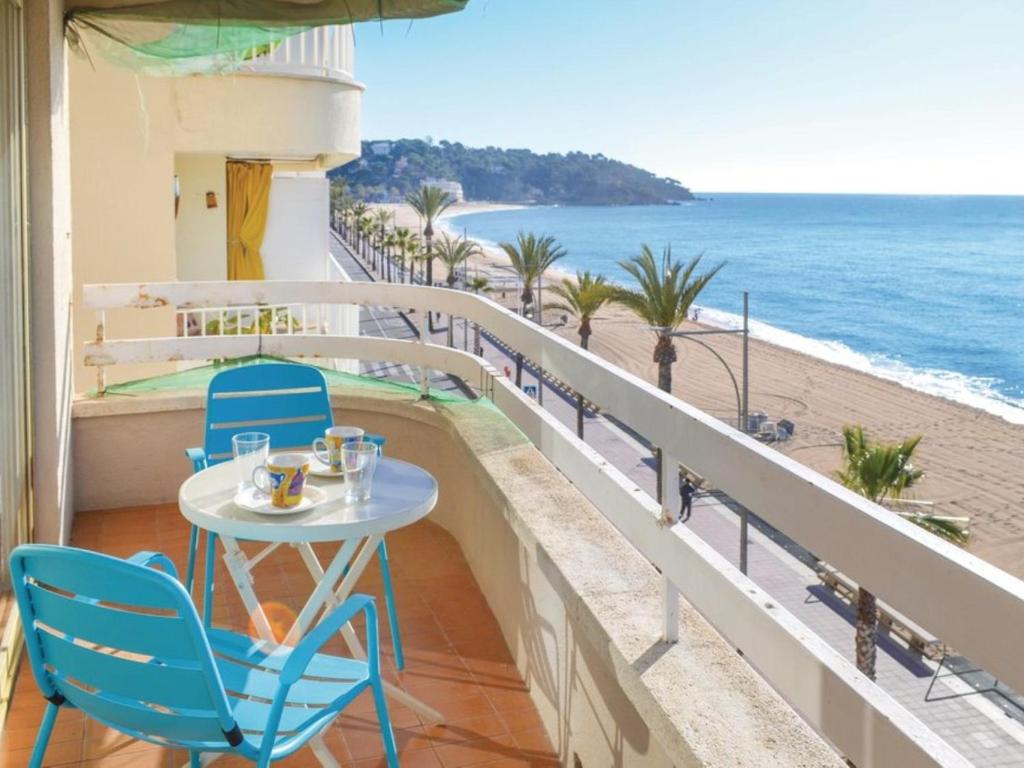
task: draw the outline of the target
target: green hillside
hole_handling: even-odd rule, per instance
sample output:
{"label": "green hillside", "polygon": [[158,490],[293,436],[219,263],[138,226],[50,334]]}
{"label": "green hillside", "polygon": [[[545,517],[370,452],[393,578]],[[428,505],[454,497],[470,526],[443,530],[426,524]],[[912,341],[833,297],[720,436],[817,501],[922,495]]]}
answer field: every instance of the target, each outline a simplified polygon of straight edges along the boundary
{"label": "green hillside", "polygon": [[426,178],[450,179],[462,183],[466,200],[517,203],[579,205],[621,205],[660,204],[694,199],[689,190],[676,180],[657,176],[643,169],[599,155],[588,155],[580,152],[539,154],[524,149],[474,148],[446,141],[434,142],[415,139],[363,141],[361,158],[331,173],[344,178],[353,194],[364,199],[379,201],[399,198],[419,187]]}

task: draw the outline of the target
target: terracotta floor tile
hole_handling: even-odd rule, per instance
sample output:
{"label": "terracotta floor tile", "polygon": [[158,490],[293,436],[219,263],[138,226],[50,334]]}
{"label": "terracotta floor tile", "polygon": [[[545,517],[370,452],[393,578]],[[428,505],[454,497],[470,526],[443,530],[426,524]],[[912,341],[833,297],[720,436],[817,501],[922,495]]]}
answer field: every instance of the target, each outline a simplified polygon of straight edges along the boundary
{"label": "terracotta floor tile", "polygon": [[495,761],[500,758],[515,755],[517,748],[510,735],[501,735],[496,737],[486,738],[437,747],[437,754],[445,768],[466,768],[470,766],[480,765]]}
{"label": "terracotta floor tile", "polygon": [[[427,749],[401,755],[400,760],[402,768],[442,768],[442,764],[433,749]],[[362,760],[346,764],[346,768],[386,768],[387,764],[383,758],[371,758],[373,759]]]}
{"label": "terracotta floor tile", "polygon": [[[379,567],[373,562],[361,579],[356,589],[377,596],[384,678],[401,683],[445,715],[445,727],[424,723],[414,710],[393,702],[388,702],[404,768],[460,768],[476,764],[551,765],[552,754],[531,701],[494,618],[452,536],[427,520],[387,536],[407,666],[404,672],[396,671]],[[184,574],[187,558],[188,528],[174,504],[109,511],[93,511],[77,514],[72,538],[74,545],[126,556],[144,549],[166,552]],[[62,710],[45,760],[45,766],[87,766],[91,768],[177,768],[188,759],[184,752],[163,749],[128,738],[84,718],[78,710]],[[365,767],[383,765],[383,743],[377,729],[373,698],[365,691],[325,732],[326,744],[341,764]],[[21,671],[0,748],[0,768],[25,767],[45,705],[27,668]],[[278,602],[297,613],[314,585],[295,551],[282,546],[255,569],[255,590],[266,602]],[[218,548],[214,615],[216,624],[245,632],[249,619],[229,579]],[[274,766],[297,768],[319,765],[308,747]],[[252,765],[235,755],[218,759],[218,768]],[[315,550],[324,563],[335,554],[336,545],[316,545]],[[205,547],[201,547],[196,572],[201,576],[205,567]],[[333,652],[346,652],[339,637],[326,646]],[[257,552],[262,546],[251,542],[242,545],[247,552]]]}
{"label": "terracotta floor tile", "polygon": [[425,732],[437,745],[457,743],[502,735],[509,732],[507,726],[497,713],[492,713],[448,722],[443,725],[426,726]]}

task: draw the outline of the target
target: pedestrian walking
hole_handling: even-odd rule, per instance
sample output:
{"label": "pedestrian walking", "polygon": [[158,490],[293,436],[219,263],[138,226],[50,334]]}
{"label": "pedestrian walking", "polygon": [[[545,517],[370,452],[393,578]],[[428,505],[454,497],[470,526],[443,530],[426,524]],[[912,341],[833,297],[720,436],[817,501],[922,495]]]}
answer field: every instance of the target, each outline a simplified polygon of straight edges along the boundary
{"label": "pedestrian walking", "polygon": [[697,489],[685,472],[680,471],[679,480],[680,504],[680,522],[686,522],[690,518],[692,510],[692,503],[693,497]]}

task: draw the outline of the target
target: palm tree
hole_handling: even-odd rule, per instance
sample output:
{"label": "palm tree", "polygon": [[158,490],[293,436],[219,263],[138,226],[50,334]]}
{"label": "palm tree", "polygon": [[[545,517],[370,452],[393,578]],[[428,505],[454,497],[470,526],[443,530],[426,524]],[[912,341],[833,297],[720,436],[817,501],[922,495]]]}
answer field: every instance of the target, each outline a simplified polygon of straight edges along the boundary
{"label": "palm tree", "polygon": [[400,270],[400,278],[399,282],[405,283],[405,268],[406,262],[410,255],[416,248],[416,235],[407,228],[401,227],[395,230],[397,253],[396,255],[399,260]]}
{"label": "palm tree", "polygon": [[[521,295],[522,313],[526,314],[526,308],[533,305],[533,283],[537,280],[538,290],[544,273],[557,261],[567,255],[566,250],[558,244],[553,237],[545,235],[537,235],[520,231],[517,235],[517,243],[503,242],[499,244],[502,249],[508,256],[514,270],[522,281],[523,286]],[[536,319],[539,324],[542,320],[540,311],[538,310]]]}
{"label": "palm tree", "polygon": [[[843,485],[877,504],[883,504],[888,500],[897,500],[922,477],[923,472],[913,467],[911,460],[922,437],[916,436],[891,444],[871,440],[860,426],[844,426],[843,431],[843,468],[836,472],[836,477]],[[855,648],[857,668],[870,678],[875,680],[876,642],[878,616],[875,596],[861,585],[857,595]],[[901,516],[936,534],[961,545],[967,542],[967,534],[949,520],[929,515],[910,514]]]}
{"label": "palm tree", "polygon": [[[454,288],[457,281],[459,270],[471,256],[479,254],[481,251],[476,243],[465,238],[451,238],[445,233],[438,245],[437,254],[438,258],[445,264],[447,272],[446,282],[449,289]],[[453,314],[448,313],[447,342],[450,348],[454,343],[454,321]]]}
{"label": "palm tree", "polygon": [[372,218],[369,216],[364,216],[357,219],[356,224],[357,232],[360,238],[361,254],[366,261],[368,257],[367,253],[373,228]]}
{"label": "palm tree", "polygon": [[[406,197],[406,201],[416,212],[424,223],[423,234],[425,241],[426,281],[428,285],[433,285],[432,250],[433,224],[442,213],[456,201],[447,193],[437,187],[424,185],[420,189]],[[427,315],[429,331],[433,332],[432,313],[428,311]]]}
{"label": "palm tree", "polygon": [[458,271],[470,257],[482,254],[478,243],[464,238],[452,238],[444,233],[437,246],[436,256],[446,266],[447,272],[446,282],[449,288],[454,288],[458,275]]}
{"label": "palm tree", "polygon": [[383,244],[385,250],[386,268],[386,279],[389,283],[393,281],[393,272],[392,268],[394,259],[393,255],[399,241],[395,230],[387,233],[384,239]]}
{"label": "palm tree", "polygon": [[[555,294],[558,300],[546,304],[544,308],[566,312],[577,318],[579,325],[580,346],[584,349],[588,349],[589,339],[592,333],[591,322],[594,316],[611,298],[611,288],[603,275],[593,275],[590,271],[576,272],[576,280],[564,278],[561,282],[550,287],[550,291]],[[577,436],[582,440],[584,433],[585,398],[581,392],[577,392]]]}
{"label": "palm tree", "polygon": [[331,220],[332,224],[336,224],[339,217],[346,206],[347,197],[347,183],[345,179],[341,177],[335,177],[330,180],[329,185],[329,205]]}
{"label": "palm tree", "polygon": [[487,277],[479,276],[475,276],[467,282],[467,287],[473,294],[488,293],[493,290],[490,286],[490,281]]}
{"label": "palm tree", "polygon": [[[373,218],[378,249],[382,251],[386,235],[387,229],[393,219],[393,213],[387,209],[383,208],[376,208],[373,213]],[[374,266],[376,269],[376,256],[374,259]],[[380,268],[383,270],[383,261]]]}
{"label": "palm tree", "polygon": [[549,290],[556,296],[557,300],[547,303],[544,308],[566,312],[577,318],[579,325],[580,346],[584,349],[588,349],[589,338],[592,334],[591,322],[595,314],[612,298],[611,289],[604,275],[593,275],[590,271],[576,272],[576,279],[564,278],[560,283],[550,286]]}
{"label": "palm tree", "polygon": [[672,335],[687,318],[692,304],[725,263],[719,264],[703,274],[694,275],[701,262],[701,256],[697,256],[686,265],[672,257],[671,246],[666,246],[659,264],[649,246],[642,244],[640,254],[619,264],[639,285],[639,289],[617,288],[612,293],[612,300],[630,310],[656,331],[657,339],[652,360],[658,364],[658,387],[666,392],[671,392],[672,376],[672,364],[677,358]]}
{"label": "palm tree", "polygon": [[359,201],[354,204],[350,209],[350,213],[352,220],[351,226],[355,231],[357,237],[356,248],[359,249],[361,245],[361,234],[358,222],[365,217],[369,209],[365,202]]}

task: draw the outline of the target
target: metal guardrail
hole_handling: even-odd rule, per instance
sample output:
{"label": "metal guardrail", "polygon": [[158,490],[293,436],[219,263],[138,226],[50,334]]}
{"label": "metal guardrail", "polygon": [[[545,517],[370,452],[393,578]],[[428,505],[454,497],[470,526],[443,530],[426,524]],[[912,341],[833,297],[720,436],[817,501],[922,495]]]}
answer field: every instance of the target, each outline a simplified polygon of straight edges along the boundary
{"label": "metal guardrail", "polygon": [[[1016,639],[1024,635],[1024,582],[948,544],[766,446],[483,297],[446,289],[393,284],[238,281],[84,286],[84,305],[100,312],[110,308],[197,307],[297,303],[412,307],[422,314],[431,309],[469,318],[601,405],[613,405],[617,418],[662,448],[668,462],[684,464],[776,528],[832,564],[894,608],[969,657],[1013,688],[1024,689],[1024,665]],[[427,342],[423,333],[418,342],[362,337],[293,335],[261,338],[264,352],[289,357],[317,355],[398,362],[450,372],[479,387],[663,575],[665,582],[665,634],[669,639],[677,626],[676,599],[680,593],[816,728],[855,764],[865,766],[968,765],[955,751],[686,527],[664,523],[665,509],[478,356]],[[249,355],[257,348],[252,337],[107,340],[100,322],[98,341],[86,345],[87,365]]]}

